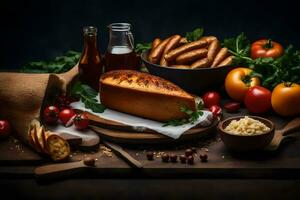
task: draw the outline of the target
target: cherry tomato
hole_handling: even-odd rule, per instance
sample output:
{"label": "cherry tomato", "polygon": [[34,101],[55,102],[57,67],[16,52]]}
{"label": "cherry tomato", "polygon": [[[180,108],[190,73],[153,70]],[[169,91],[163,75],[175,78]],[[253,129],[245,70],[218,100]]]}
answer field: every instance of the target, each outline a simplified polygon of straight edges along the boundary
{"label": "cherry tomato", "polygon": [[9,122],[6,120],[0,120],[0,138],[2,139],[6,138],[10,135],[11,131],[11,127]]}
{"label": "cherry tomato", "polygon": [[269,39],[262,39],[255,42],[251,45],[251,56],[253,59],[262,58],[272,57],[273,58],[277,58],[283,55],[284,51],[284,49],[282,45]]}
{"label": "cherry tomato", "polygon": [[70,123],[70,121],[76,113],[72,110],[74,109],[67,108],[65,109],[63,109],[59,114],[59,118],[61,122],[65,125],[68,123]]}
{"label": "cherry tomato", "polygon": [[281,83],[274,88],[271,99],[272,106],[275,112],[283,116],[294,116],[298,114],[300,114],[300,85],[295,83]]}
{"label": "cherry tomato", "polygon": [[224,107],[227,112],[237,112],[240,108],[240,103],[238,102],[228,102],[224,104]]}
{"label": "cherry tomato", "polygon": [[222,115],[222,111],[221,107],[217,105],[214,105],[210,107],[209,110],[210,111],[212,112],[214,118],[220,117]]}
{"label": "cherry tomato", "polygon": [[50,124],[55,124],[57,122],[59,114],[59,109],[55,106],[49,106],[45,108],[43,114],[43,119],[45,123]]}
{"label": "cherry tomato", "polygon": [[249,76],[252,71],[251,69],[247,68],[238,68],[231,70],[227,75],[225,81],[225,87],[226,91],[230,97],[234,100],[239,102],[243,102],[244,100],[245,95],[249,88],[258,85],[260,85],[260,80],[256,77],[254,77],[250,78]]}
{"label": "cherry tomato", "polygon": [[213,91],[209,91],[211,92],[208,92],[204,94],[202,100],[203,98],[204,106],[208,108],[209,108],[214,105],[219,105],[220,103],[221,98],[218,92]]}
{"label": "cherry tomato", "polygon": [[87,128],[89,124],[89,120],[86,114],[77,114],[74,119],[74,124],[77,129],[82,130]]}
{"label": "cherry tomato", "polygon": [[244,102],[247,109],[252,113],[264,113],[268,111],[271,107],[271,92],[267,89],[263,87],[259,86],[254,86],[247,91]]}

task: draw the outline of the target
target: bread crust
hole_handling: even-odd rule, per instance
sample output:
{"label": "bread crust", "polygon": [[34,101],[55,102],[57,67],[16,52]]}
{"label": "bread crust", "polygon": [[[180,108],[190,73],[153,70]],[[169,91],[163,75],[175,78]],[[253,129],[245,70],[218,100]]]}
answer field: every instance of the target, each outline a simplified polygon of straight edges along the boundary
{"label": "bread crust", "polygon": [[112,71],[105,74],[100,78],[100,95],[101,103],[107,107],[118,111],[158,121],[165,122],[169,120],[187,118],[186,114],[180,111],[180,106],[188,106],[192,111],[196,109],[194,97],[172,83],[159,77],[144,73],[130,70],[115,70],[117,71]]}

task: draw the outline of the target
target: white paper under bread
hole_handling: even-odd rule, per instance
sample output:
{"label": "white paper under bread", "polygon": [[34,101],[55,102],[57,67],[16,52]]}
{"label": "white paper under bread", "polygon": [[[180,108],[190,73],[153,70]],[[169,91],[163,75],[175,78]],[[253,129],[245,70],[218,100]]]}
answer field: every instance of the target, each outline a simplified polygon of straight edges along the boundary
{"label": "white paper under bread", "polygon": [[[146,128],[151,129],[162,134],[170,137],[176,139],[178,138],[186,131],[197,125],[204,126],[209,126],[212,122],[212,113],[208,111],[203,110],[203,115],[199,117],[199,119],[193,124],[187,124],[179,126],[169,126],[163,127],[163,123],[156,121],[151,120],[123,113],[110,109],[107,108],[103,113],[95,113],[93,112],[89,109],[85,108],[83,103],[80,100],[79,102],[75,102],[71,104],[73,108],[91,113],[105,119],[110,120],[117,122],[134,127],[135,129],[142,130]],[[98,102],[100,102],[99,99],[99,94],[98,97]]]}

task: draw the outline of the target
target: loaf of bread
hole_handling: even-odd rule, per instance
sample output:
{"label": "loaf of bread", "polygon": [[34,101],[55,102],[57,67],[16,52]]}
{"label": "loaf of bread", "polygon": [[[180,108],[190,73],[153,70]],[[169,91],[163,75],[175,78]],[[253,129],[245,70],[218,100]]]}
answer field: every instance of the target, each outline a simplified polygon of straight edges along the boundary
{"label": "loaf of bread", "polygon": [[155,76],[149,74],[131,70],[117,70],[108,72],[102,75],[100,79],[100,99],[102,104],[109,108],[122,112],[158,121],[165,122],[170,120],[186,118],[186,114],[180,111],[181,106],[187,106],[192,110],[196,110],[195,98],[191,95],[172,83],[159,77]]}

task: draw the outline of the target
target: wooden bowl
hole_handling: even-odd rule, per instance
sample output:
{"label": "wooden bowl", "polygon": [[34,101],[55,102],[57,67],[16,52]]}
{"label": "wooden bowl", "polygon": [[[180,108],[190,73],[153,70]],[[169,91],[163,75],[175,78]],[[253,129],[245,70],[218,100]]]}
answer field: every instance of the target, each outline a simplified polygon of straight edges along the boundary
{"label": "wooden bowl", "polygon": [[148,56],[149,52],[144,52],[141,56],[142,61],[145,65],[151,75],[152,74],[161,77],[174,83],[179,86],[183,89],[191,93],[200,94],[206,90],[219,89],[224,83],[227,73],[237,67],[233,66],[225,66],[213,68],[186,69],[181,69],[169,67],[162,66],[157,64],[150,63],[148,60]]}
{"label": "wooden bowl", "polygon": [[271,129],[267,132],[263,134],[257,135],[246,136],[244,135],[235,135],[224,130],[229,124],[232,120],[238,120],[245,117],[246,116],[237,116],[235,117],[228,118],[220,122],[218,126],[218,132],[223,142],[228,149],[235,152],[245,152],[256,151],[262,149],[268,145],[271,141],[274,136],[274,133],[275,127],[274,123],[267,119],[261,117],[255,116],[248,116],[254,119],[258,120],[263,123]]}

